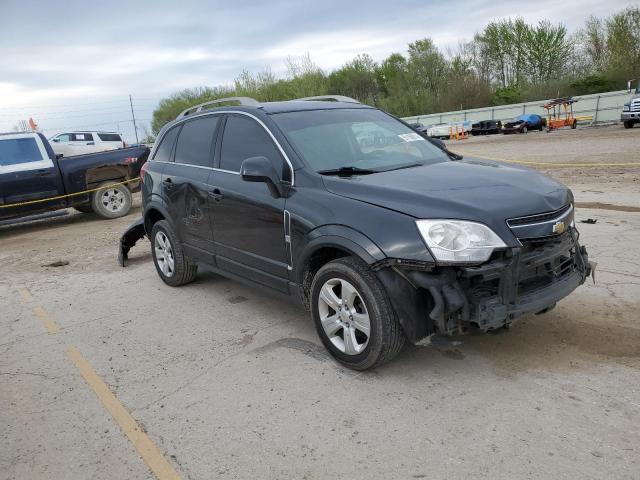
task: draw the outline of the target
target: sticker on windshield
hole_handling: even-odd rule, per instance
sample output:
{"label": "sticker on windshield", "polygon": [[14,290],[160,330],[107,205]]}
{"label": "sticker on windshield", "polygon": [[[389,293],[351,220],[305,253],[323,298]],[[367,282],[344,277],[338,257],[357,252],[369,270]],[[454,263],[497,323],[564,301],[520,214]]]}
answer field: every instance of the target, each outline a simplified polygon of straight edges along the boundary
{"label": "sticker on windshield", "polygon": [[403,140],[403,141],[408,142],[420,141],[424,141],[425,139],[417,133],[409,133],[405,134],[400,134],[397,136]]}

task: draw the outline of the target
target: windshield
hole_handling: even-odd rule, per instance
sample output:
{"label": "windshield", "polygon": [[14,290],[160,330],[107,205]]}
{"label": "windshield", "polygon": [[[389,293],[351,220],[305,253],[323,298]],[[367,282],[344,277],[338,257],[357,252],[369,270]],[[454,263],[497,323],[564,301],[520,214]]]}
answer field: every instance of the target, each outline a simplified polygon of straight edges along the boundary
{"label": "windshield", "polygon": [[431,164],[450,160],[444,153],[413,130],[385,113],[374,109],[332,109],[279,113],[271,116],[299,154],[316,171],[322,171],[349,167],[378,171],[388,170],[405,166]]}

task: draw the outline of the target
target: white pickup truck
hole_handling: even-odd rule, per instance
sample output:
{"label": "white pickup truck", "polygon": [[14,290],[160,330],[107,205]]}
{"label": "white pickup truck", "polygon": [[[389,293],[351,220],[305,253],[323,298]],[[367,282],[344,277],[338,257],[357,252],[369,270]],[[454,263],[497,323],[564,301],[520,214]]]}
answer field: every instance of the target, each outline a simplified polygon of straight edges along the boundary
{"label": "white pickup truck", "polygon": [[126,144],[119,133],[111,132],[87,131],[72,131],[74,132],[60,133],[50,138],[49,140],[56,155],[60,155],[66,157],[126,148]]}

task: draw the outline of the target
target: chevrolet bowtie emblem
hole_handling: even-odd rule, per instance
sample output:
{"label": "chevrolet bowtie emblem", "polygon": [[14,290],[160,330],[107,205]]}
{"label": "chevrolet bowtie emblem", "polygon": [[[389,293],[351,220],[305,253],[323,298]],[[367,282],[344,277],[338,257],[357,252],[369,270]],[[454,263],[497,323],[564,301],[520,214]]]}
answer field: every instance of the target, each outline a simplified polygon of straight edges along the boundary
{"label": "chevrolet bowtie emblem", "polygon": [[561,221],[557,221],[553,226],[553,233],[556,234],[560,234],[564,233],[565,229],[565,223]]}

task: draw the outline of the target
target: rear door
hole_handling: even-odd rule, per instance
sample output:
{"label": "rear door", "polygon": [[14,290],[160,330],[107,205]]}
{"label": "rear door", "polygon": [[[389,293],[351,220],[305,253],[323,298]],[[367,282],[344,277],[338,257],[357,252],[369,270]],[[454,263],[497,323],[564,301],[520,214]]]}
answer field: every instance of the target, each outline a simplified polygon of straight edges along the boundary
{"label": "rear door", "polygon": [[40,138],[32,134],[0,135],[0,181],[2,196],[1,202],[5,205],[16,205],[12,207],[0,209],[0,217],[13,217],[59,208],[65,205],[64,199],[60,199],[43,202],[23,204],[28,202],[56,197],[64,193],[62,179],[54,162],[49,156]]}
{"label": "rear door", "polygon": [[70,152],[69,156],[75,155],[79,155],[91,153],[99,151],[99,147],[96,146],[92,133],[71,133],[71,140],[68,145],[69,145]]}
{"label": "rear door", "polygon": [[189,256],[211,262],[215,251],[212,236],[208,196],[210,188],[208,182],[212,171],[215,140],[220,117],[213,115],[190,120],[175,128],[180,128],[172,161],[166,164],[162,176],[162,186],[164,197],[169,214]]}
{"label": "rear door", "polygon": [[282,177],[284,166],[284,159],[266,129],[253,118],[245,115],[231,114],[227,116],[220,147],[219,164],[210,181],[212,192],[212,223],[216,254],[216,262],[219,267],[249,279],[285,292],[288,290],[288,267],[284,225],[285,198],[274,198],[266,183],[243,181],[239,172],[243,160],[256,156],[268,157]]}

